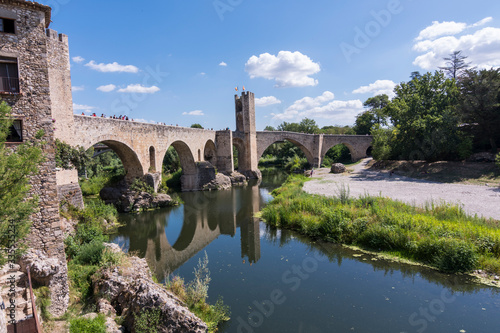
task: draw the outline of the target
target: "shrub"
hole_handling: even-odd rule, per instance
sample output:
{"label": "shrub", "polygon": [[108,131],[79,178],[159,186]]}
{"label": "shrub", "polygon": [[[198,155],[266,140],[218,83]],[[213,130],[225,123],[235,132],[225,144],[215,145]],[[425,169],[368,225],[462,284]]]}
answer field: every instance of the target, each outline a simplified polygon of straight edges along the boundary
{"label": "shrub", "polygon": [[161,309],[156,308],[154,309],[149,309],[143,310],[138,314],[134,313],[134,329],[136,333],[154,333],[158,332],[158,328],[160,324],[161,318]]}
{"label": "shrub", "polygon": [[97,318],[92,319],[82,318],[75,318],[70,320],[70,330],[69,328],[70,333],[90,333],[88,332],[97,333],[106,333],[105,317],[101,314],[96,317]]}
{"label": "shrub", "polygon": [[497,166],[500,168],[500,154],[499,152],[496,156],[495,161]]}
{"label": "shrub", "polygon": [[475,251],[474,247],[463,241],[451,239],[441,239],[438,243],[440,250],[434,259],[434,263],[436,267],[444,271],[455,272],[467,272],[475,269],[479,258]]}

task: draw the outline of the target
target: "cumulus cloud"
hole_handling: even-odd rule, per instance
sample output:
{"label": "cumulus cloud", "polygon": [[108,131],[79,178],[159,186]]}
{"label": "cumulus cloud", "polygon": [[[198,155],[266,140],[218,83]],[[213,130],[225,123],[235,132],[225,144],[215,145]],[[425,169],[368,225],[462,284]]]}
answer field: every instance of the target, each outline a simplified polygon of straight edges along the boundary
{"label": "cumulus cloud", "polygon": [[78,104],[73,103],[73,110],[76,111],[93,112],[91,111],[97,108],[95,107],[86,105]]}
{"label": "cumulus cloud", "polygon": [[325,119],[332,123],[344,125],[350,125],[354,123],[356,115],[357,115],[364,110],[363,103],[359,100],[352,100],[346,101],[334,100],[334,94],[328,91],[327,91],[320,96],[314,98],[310,97],[306,97],[296,101],[282,113],[276,114],[272,114],[273,119],[281,121],[299,121],[306,117],[316,119]]}
{"label": "cumulus cloud", "polygon": [[72,86],[72,92],[82,91],[84,90],[84,86]]}
{"label": "cumulus cloud", "polygon": [[249,74],[251,78],[264,78],[270,80],[276,80],[276,87],[295,87],[316,86],[319,82],[309,76],[320,72],[320,65],[314,62],[307,56],[299,52],[280,51],[277,56],[268,53],[264,53],[258,56],[252,56],[245,65],[245,69]]}
{"label": "cumulus cloud", "polygon": [[219,66],[226,67],[227,66],[227,62],[226,64],[223,60],[220,64],[219,62]]}
{"label": "cumulus cloud", "polygon": [[273,96],[265,96],[267,97],[257,98],[255,100],[255,105],[258,106],[263,107],[272,105],[277,104],[281,104],[281,101],[275,97]]}
{"label": "cumulus cloud", "polygon": [[462,32],[467,28],[467,24],[458,22],[443,22],[433,21],[431,26],[427,27],[423,30],[422,30],[416,40],[434,39],[437,37],[448,35],[454,35]]}
{"label": "cumulus cloud", "polygon": [[[412,63],[426,70],[432,70],[446,65],[443,58],[455,51],[462,51],[462,54],[468,57],[467,61],[481,69],[483,68],[500,67],[500,28],[489,27],[485,27],[469,34],[462,34],[465,29],[459,32],[454,33],[450,30],[446,34],[436,35],[440,37],[435,39],[430,38],[417,41],[413,47],[414,51],[421,53]],[[489,23],[492,19],[489,17],[478,22],[465,27],[467,28],[475,28]]]}
{"label": "cumulus cloud", "polygon": [[116,88],[117,87],[113,84],[109,84],[107,85],[100,86],[97,88],[95,88],[99,91],[106,92],[110,92],[115,90]]}
{"label": "cumulus cloud", "polygon": [[76,63],[81,63],[86,60],[82,57],[80,56],[76,56],[71,59]]}
{"label": "cumulus cloud", "polygon": [[182,115],[195,116],[204,116],[204,114],[202,110],[196,110],[188,112],[183,112]]}
{"label": "cumulus cloud", "polygon": [[117,91],[121,93],[133,93],[148,94],[152,94],[157,92],[161,89],[156,86],[146,87],[140,84],[132,84],[130,85],[129,85],[125,88],[118,89]]}
{"label": "cumulus cloud", "polygon": [[106,64],[102,63],[97,64],[94,60],[92,60],[88,63],[84,65],[96,71],[108,73],[109,72],[121,72],[132,73],[136,73],[140,70],[135,66],[131,65],[123,65],[119,64],[116,62]]}
{"label": "cumulus cloud", "polygon": [[372,83],[367,86],[362,86],[359,88],[353,91],[352,93],[357,94],[364,94],[369,93],[373,95],[374,96],[384,94],[388,95],[391,98],[395,96],[394,89],[396,85],[396,83],[391,80],[378,80],[373,83]]}

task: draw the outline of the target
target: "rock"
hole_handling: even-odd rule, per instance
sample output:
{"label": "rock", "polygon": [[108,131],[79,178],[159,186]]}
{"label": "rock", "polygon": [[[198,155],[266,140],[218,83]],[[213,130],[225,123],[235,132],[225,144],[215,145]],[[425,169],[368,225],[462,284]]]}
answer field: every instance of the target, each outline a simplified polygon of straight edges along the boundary
{"label": "rock", "polygon": [[214,179],[203,186],[203,190],[224,190],[228,189],[232,187],[232,183],[231,178],[221,173],[217,173],[219,174],[216,174],[215,179]]}
{"label": "rock", "polygon": [[154,189],[154,192],[157,192],[161,181],[161,173],[157,172],[159,173],[149,173],[144,176],[144,180],[148,186],[149,186]]}
{"label": "rock", "polygon": [[346,172],[347,170],[344,164],[340,163],[333,163],[331,167],[331,173],[339,174],[342,173]]}
{"label": "rock", "polygon": [[231,173],[223,173],[231,179],[231,182],[233,186],[244,186],[248,184],[246,176],[236,171],[235,171]]}
{"label": "rock", "polygon": [[158,332],[192,332],[196,333],[207,332],[206,324],[189,311],[187,307],[177,297],[154,282],[146,260],[135,257],[127,257],[127,264],[119,267],[109,267],[103,268],[94,276],[93,285],[95,295],[106,300],[99,300],[100,310],[110,311],[109,306],[113,307],[117,313],[123,317],[125,328],[131,331],[134,325],[135,316],[148,310],[160,309],[160,325],[157,329]]}
{"label": "rock", "polygon": [[160,193],[155,196],[152,201],[152,206],[153,208],[160,207],[167,207],[172,205],[172,199],[170,196],[166,194]]}
{"label": "rock", "polygon": [[58,317],[64,314],[69,304],[69,288],[67,278],[67,269],[66,262],[54,257],[50,257],[44,252],[40,250],[28,249],[25,255],[22,256],[20,260],[20,270],[27,273],[27,268],[29,265],[32,281],[45,286],[49,287],[52,302],[49,308],[49,312],[54,316]]}
{"label": "rock", "polygon": [[[6,311],[2,310],[0,310],[0,333],[7,333],[7,324],[8,324],[6,315]],[[4,304],[8,305],[8,299],[5,300],[7,300],[7,304],[3,299],[1,295],[0,296],[0,304]]]}

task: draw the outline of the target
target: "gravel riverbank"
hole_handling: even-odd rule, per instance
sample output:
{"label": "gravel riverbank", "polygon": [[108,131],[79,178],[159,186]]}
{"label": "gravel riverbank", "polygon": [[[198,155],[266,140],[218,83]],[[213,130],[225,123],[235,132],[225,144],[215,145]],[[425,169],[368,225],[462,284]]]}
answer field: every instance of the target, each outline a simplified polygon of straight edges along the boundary
{"label": "gravel riverbank", "polygon": [[366,193],[373,196],[382,196],[405,202],[414,205],[421,206],[431,202],[438,203],[444,202],[461,205],[466,212],[470,214],[500,220],[500,188],[487,186],[440,183],[410,178],[382,171],[371,171],[365,167],[370,160],[365,158],[362,162],[350,168],[355,170],[348,174],[330,174],[328,169],[319,169],[314,171],[314,180],[305,183],[304,189],[307,193],[331,196],[337,196],[341,183],[348,185],[351,196],[358,197]]}

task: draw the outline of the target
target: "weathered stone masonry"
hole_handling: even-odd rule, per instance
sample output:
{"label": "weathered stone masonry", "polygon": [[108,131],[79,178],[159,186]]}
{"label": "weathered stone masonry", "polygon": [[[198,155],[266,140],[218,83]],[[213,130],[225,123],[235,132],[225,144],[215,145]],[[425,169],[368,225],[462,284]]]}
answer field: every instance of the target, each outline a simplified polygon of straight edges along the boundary
{"label": "weathered stone masonry", "polygon": [[[19,92],[2,92],[0,97],[9,104],[15,117],[22,120],[23,141],[33,140],[37,131],[42,130],[46,133],[42,139],[48,143],[43,147],[46,158],[45,162],[40,166],[40,173],[31,179],[31,196],[39,196],[39,210],[33,217],[32,229],[28,237],[29,246],[42,250],[50,257],[57,258],[61,264],[57,279],[60,283],[50,286],[52,293],[52,303],[51,312],[55,315],[60,315],[65,312],[68,302],[68,291],[66,261],[65,257],[61,223],[59,216],[59,204],[57,193],[54,141],[54,125],[52,121],[52,103],[51,76],[49,62],[56,56],[58,44],[63,44],[67,50],[67,40],[62,34],[54,40],[54,33],[48,37],[45,29],[49,27],[51,13],[50,8],[33,2],[10,0],[0,0],[0,17],[15,20],[15,33],[6,33],[0,32],[0,56],[17,60],[19,79]],[[15,149],[14,143],[11,148]]]}

